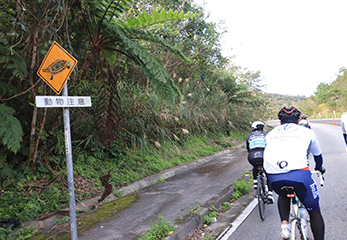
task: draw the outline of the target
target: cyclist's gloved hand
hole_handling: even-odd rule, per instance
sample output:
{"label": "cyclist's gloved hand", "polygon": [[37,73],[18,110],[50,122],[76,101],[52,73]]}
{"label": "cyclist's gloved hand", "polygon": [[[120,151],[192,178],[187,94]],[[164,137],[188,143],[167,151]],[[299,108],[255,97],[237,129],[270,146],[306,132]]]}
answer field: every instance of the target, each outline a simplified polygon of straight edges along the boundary
{"label": "cyclist's gloved hand", "polygon": [[327,171],[326,170],[323,166],[319,168],[315,168],[315,170],[317,170],[321,172],[323,176],[323,174]]}

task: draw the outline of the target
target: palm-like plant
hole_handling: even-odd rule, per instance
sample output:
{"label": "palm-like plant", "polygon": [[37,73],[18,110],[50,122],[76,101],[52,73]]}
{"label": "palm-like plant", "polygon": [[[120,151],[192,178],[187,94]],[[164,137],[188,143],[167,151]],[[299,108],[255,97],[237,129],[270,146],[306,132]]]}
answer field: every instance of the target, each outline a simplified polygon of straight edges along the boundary
{"label": "palm-like plant", "polygon": [[[147,12],[140,14],[136,17],[131,17],[121,20],[121,18],[131,6],[131,1],[127,0],[109,0],[107,1],[91,1],[85,5],[86,14],[82,15],[88,32],[90,44],[91,45],[89,54],[83,63],[76,78],[77,81],[82,79],[85,75],[87,70],[97,63],[101,71],[100,92],[101,120],[101,125],[104,130],[104,142],[109,139],[111,133],[118,129],[118,111],[120,104],[120,99],[117,86],[121,74],[115,74],[112,70],[112,65],[109,58],[110,52],[117,55],[118,57],[125,56],[130,59],[139,66],[146,77],[150,85],[159,97],[169,103],[174,103],[176,95],[180,96],[180,92],[173,80],[160,63],[159,64],[151,54],[141,43],[146,42],[160,45],[185,61],[190,60],[182,54],[181,51],[163,40],[159,34],[155,34],[145,28],[152,25],[172,21],[182,20],[188,17],[193,17],[193,14],[173,11],[164,11],[158,12],[153,10],[151,15]],[[118,72],[123,70],[118,68]]]}

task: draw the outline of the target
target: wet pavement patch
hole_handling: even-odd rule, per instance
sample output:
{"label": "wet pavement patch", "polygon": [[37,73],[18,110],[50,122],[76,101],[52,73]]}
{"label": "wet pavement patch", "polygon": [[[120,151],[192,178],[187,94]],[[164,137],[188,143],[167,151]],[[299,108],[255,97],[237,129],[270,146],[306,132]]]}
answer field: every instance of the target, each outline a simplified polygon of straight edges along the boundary
{"label": "wet pavement patch", "polygon": [[[101,221],[110,218],[130,205],[137,200],[137,195],[131,194],[109,202],[104,204],[97,208],[87,215],[82,215],[77,217],[77,223],[78,235],[87,230],[90,229]],[[30,240],[52,239],[59,240],[67,240],[71,239],[70,228],[70,223],[67,223],[59,227],[59,226],[54,229],[53,228],[48,232],[36,235]]]}

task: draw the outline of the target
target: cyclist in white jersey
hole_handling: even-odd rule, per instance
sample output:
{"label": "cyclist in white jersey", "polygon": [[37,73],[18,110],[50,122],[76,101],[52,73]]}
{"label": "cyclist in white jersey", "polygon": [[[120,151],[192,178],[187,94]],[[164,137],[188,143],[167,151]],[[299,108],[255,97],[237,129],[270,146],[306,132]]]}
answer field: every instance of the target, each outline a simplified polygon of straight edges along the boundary
{"label": "cyclist in white jersey", "polygon": [[[340,119],[341,121],[341,126],[344,139],[344,140],[346,144],[347,147],[347,130],[346,132],[347,128],[347,112],[346,112],[342,114]],[[346,146],[346,150],[347,152],[347,148]]]}
{"label": "cyclist in white jersey", "polygon": [[266,137],[266,145],[264,153],[264,168],[268,175],[268,180],[273,190],[279,195],[278,202],[278,207],[282,225],[281,235],[282,239],[289,239],[290,235],[289,225],[290,199],[286,197],[286,192],[280,188],[283,186],[294,186],[297,195],[308,211],[311,219],[311,227],[315,240],[323,240],[325,229],[324,221],[320,211],[319,202],[319,194],[317,185],[308,167],[308,153],[311,152],[314,158],[316,164],[315,169],[324,173],[325,169],[322,167],[323,161],[322,154],[318,140],[312,130],[298,125],[301,113],[294,106],[282,108],[278,114],[281,124],[268,133]]}

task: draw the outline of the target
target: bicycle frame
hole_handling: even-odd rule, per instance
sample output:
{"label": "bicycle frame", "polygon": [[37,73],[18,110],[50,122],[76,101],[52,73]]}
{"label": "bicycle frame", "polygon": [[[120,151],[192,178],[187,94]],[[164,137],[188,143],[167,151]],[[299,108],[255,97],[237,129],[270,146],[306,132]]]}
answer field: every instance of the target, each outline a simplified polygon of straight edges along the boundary
{"label": "bicycle frame", "polygon": [[[307,231],[304,231],[304,225],[308,223],[304,223],[305,219],[302,219],[299,213],[299,208],[304,207],[298,198],[296,197],[295,192],[293,187],[287,187],[288,192],[287,197],[291,198],[292,213],[292,217],[290,225],[291,225],[291,238],[289,239],[295,240],[295,236],[296,232],[295,231],[297,223],[298,222],[300,227],[299,228],[300,235],[302,240],[307,240],[309,239]],[[324,184],[324,180],[322,175],[321,172],[317,171],[311,171],[312,174],[317,174],[317,176],[320,180],[320,185],[323,186]],[[307,228],[310,226],[306,226]]]}
{"label": "bicycle frame", "polygon": [[[302,219],[299,213],[299,208],[304,206],[302,204],[296,196],[294,192],[293,194],[289,194],[286,196],[290,195],[291,200],[292,204],[292,211],[291,230],[291,239],[295,240],[296,231],[295,231],[297,223],[298,221],[299,227],[300,225],[299,230],[301,239],[305,240],[307,239],[308,240],[308,233],[304,229],[305,223],[303,222],[307,220],[306,219]],[[308,228],[308,226],[305,227]]]}

